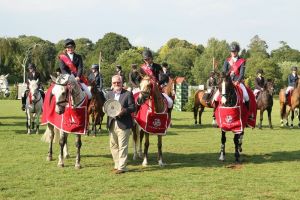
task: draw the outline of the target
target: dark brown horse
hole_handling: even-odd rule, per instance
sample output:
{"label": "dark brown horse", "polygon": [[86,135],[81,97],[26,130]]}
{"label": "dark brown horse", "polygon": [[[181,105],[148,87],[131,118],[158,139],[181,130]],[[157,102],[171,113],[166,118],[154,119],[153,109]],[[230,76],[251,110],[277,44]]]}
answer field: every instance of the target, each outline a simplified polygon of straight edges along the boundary
{"label": "dark brown horse", "polygon": [[[151,80],[149,76],[144,76],[140,84],[140,90],[141,90],[139,98],[146,100],[150,98],[154,98],[154,105],[152,105],[152,101],[149,101],[149,106],[154,108],[155,112],[160,113],[164,112],[166,109],[164,101],[164,98],[159,89],[159,87],[156,83]],[[148,151],[150,143],[149,142],[149,133],[143,131],[137,123],[134,124],[133,130],[134,152],[134,161],[137,157],[138,154],[141,158],[142,156],[142,141],[144,136],[145,136],[144,151],[143,157],[143,161],[142,165],[145,166],[149,165],[148,164]],[[164,166],[164,164],[162,158],[162,135],[157,135],[158,141],[157,145],[158,149],[158,162],[159,166]],[[137,152],[138,144],[139,146],[139,155]],[[171,87],[172,84],[167,84]],[[166,88],[164,89],[169,90],[170,88]]]}
{"label": "dark brown horse", "polygon": [[[284,120],[286,121],[284,125],[289,126],[288,117],[291,112],[291,122],[290,127],[293,128],[293,121],[295,113],[296,110],[296,118],[298,115],[298,121],[299,119],[298,126],[300,129],[300,111],[299,113],[300,105],[300,79],[299,79],[294,90],[293,91],[291,97],[291,104],[289,105],[285,99],[286,98],[285,95],[286,88],[280,90],[279,97],[280,107],[281,121],[281,125],[283,128],[284,124]],[[288,110],[287,112],[287,108],[288,106]]]}
{"label": "dark brown horse", "polygon": [[103,109],[104,101],[103,94],[101,94],[97,87],[95,83],[95,81],[94,81],[90,83],[91,88],[92,98],[90,101],[88,109],[89,117],[90,120],[91,118],[91,127],[92,127],[91,131],[96,137],[97,127],[95,126],[99,125],[99,132],[101,132],[101,127],[104,115]]}
{"label": "dark brown horse", "polygon": [[[219,81],[219,91],[222,96],[222,97],[221,101],[217,103],[218,105],[216,106],[229,107],[233,107],[237,105],[238,98],[237,97],[237,93],[234,86],[230,76],[225,74],[226,73],[222,73],[220,76]],[[240,157],[240,152],[242,152],[242,141],[244,133],[244,131],[240,131],[242,132],[238,132],[234,133],[234,137],[235,151],[235,161],[239,163]],[[221,135],[222,133],[221,140],[221,147],[219,160],[224,161],[225,159],[225,149],[226,137],[226,133],[222,128],[221,130]]]}
{"label": "dark brown horse", "polygon": [[[210,108],[214,108],[213,105],[212,105],[205,100],[203,98],[206,93],[206,91],[204,90],[197,90],[194,96],[194,105],[193,109],[194,115],[194,123],[197,124],[197,116],[199,113],[199,120],[198,122],[201,126],[202,122],[202,114],[204,110],[205,107]],[[215,120],[214,111],[213,113],[213,120],[212,124],[215,125]],[[216,91],[217,90],[215,87],[214,91]],[[213,98],[213,96],[214,92],[213,93],[211,98]],[[215,109],[214,110],[215,112]]]}
{"label": "dark brown horse", "polygon": [[259,93],[258,97],[257,98],[257,110],[260,110],[260,121],[258,125],[259,129],[261,129],[262,128],[263,114],[266,109],[268,113],[269,128],[273,128],[271,120],[271,115],[273,104],[273,97],[274,87],[274,83],[272,80],[268,80],[264,86],[263,91]]}

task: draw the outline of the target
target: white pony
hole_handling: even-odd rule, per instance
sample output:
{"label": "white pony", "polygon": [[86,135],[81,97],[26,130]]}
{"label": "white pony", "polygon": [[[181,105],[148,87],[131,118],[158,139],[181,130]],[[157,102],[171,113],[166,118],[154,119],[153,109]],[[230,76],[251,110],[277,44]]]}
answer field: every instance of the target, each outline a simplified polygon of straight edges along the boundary
{"label": "white pony", "polygon": [[39,132],[39,128],[40,116],[42,112],[43,101],[41,93],[40,93],[38,84],[39,80],[34,80],[30,81],[29,79],[29,90],[26,101],[26,107],[25,105],[26,110],[27,120],[27,134],[31,134],[32,131],[35,131],[37,135]]}
{"label": "white pony", "polygon": [[[48,91],[45,97],[45,103],[51,102],[51,99],[55,99],[55,107],[53,108],[46,108],[44,104],[44,114],[46,117],[47,113],[46,110],[52,112],[53,110],[48,109],[54,109],[58,115],[62,115],[66,112],[66,107],[71,107],[74,109],[81,106],[86,99],[86,94],[82,91],[80,86],[74,76],[66,74],[62,74],[56,78],[55,77],[51,77],[55,84],[51,91]],[[48,162],[53,160],[52,154],[53,154],[52,146],[53,148],[53,142],[56,141],[57,142],[59,137],[60,150],[58,164],[59,167],[64,167],[64,158],[67,158],[69,156],[67,146],[67,139],[69,134],[59,129],[53,124],[49,121],[47,122],[42,122],[47,124],[47,128],[42,138],[42,141],[49,142],[49,150],[47,158]],[[80,159],[80,149],[82,144],[81,139],[81,135],[75,133],[76,137],[76,141],[75,144],[77,148],[75,168],[79,169],[81,168]]]}
{"label": "white pony", "polygon": [[4,97],[9,97],[10,93],[9,89],[8,84],[7,78],[9,74],[5,75],[0,75],[0,93],[4,93],[3,94]]}

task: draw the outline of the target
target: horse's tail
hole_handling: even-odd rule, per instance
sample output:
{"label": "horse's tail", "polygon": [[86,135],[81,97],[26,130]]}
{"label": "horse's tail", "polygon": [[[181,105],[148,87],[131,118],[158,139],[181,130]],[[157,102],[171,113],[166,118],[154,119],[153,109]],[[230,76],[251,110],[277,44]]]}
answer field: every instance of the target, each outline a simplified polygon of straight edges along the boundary
{"label": "horse's tail", "polygon": [[[44,134],[43,135],[41,139],[42,142],[50,143],[51,141],[51,134],[52,136],[50,128],[47,125],[47,127]],[[54,138],[53,142],[55,143],[56,142],[58,143],[59,142],[60,134],[59,130],[55,128],[53,129],[54,131]]]}

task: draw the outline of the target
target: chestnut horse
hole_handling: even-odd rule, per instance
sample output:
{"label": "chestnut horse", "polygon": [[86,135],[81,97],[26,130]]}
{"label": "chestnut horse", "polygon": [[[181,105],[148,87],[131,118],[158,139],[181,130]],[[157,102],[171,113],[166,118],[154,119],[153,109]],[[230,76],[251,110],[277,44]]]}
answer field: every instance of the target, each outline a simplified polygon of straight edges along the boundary
{"label": "chestnut horse", "polygon": [[267,81],[263,88],[263,92],[262,90],[258,95],[257,100],[257,110],[260,110],[260,121],[258,125],[259,130],[260,129],[262,128],[263,114],[266,109],[268,113],[268,116],[269,128],[273,128],[271,119],[271,115],[273,104],[273,98],[274,86],[274,82],[271,80],[267,80]]}
{"label": "chestnut horse", "polygon": [[88,108],[89,118],[91,118],[92,133],[96,136],[96,131],[97,133],[96,126],[99,125],[99,132],[101,132],[101,127],[104,115],[103,109],[104,101],[101,97],[102,95],[98,89],[95,83],[95,81],[94,81],[90,83],[91,88],[92,98],[90,101]]}
{"label": "chestnut horse", "polygon": [[[155,112],[157,113],[161,113],[165,111],[167,106],[164,102],[164,98],[162,94],[159,89],[159,87],[156,83],[152,81],[150,77],[146,75],[142,79],[140,85],[140,89],[141,91],[139,95],[139,98],[143,99],[143,104],[142,102],[143,105],[147,99],[153,98],[154,105],[152,105],[152,101],[148,101],[150,107],[154,107]],[[132,130],[133,130],[134,151],[134,155],[133,159],[135,160],[137,156],[142,157],[142,140],[145,135],[144,152],[143,157],[143,161],[142,165],[147,167],[148,163],[148,159],[149,139],[149,133],[142,130],[138,124],[136,122]],[[158,162],[159,166],[164,166],[164,164],[162,158],[162,135],[157,135],[158,139],[158,145],[157,143],[158,151]],[[168,84],[165,89],[167,91],[172,91],[173,84]],[[137,145],[139,145],[139,155],[137,152]]]}
{"label": "chestnut horse", "polygon": [[[209,108],[213,108],[213,118],[212,125],[215,125],[215,117],[214,113],[215,109],[212,105],[205,100],[203,98],[206,93],[206,91],[204,90],[197,90],[194,96],[194,105],[193,109],[194,117],[194,123],[197,124],[197,116],[199,113],[199,120],[198,122],[201,126],[202,122],[202,114],[204,110],[205,107]],[[214,91],[218,90],[215,87]],[[213,98],[213,93],[211,98]]]}
{"label": "chestnut horse", "polygon": [[[279,97],[280,108],[281,120],[281,126],[284,126],[284,120],[286,121],[285,125],[288,126],[289,126],[288,117],[291,112],[291,122],[290,127],[293,128],[293,123],[295,111],[296,111],[296,118],[298,115],[298,121],[299,119],[298,126],[300,129],[300,111],[299,113],[300,105],[300,79],[299,79],[291,95],[291,104],[287,103],[289,101],[285,101],[285,94],[286,88],[280,90]],[[287,112],[287,108],[288,106],[288,110]]]}

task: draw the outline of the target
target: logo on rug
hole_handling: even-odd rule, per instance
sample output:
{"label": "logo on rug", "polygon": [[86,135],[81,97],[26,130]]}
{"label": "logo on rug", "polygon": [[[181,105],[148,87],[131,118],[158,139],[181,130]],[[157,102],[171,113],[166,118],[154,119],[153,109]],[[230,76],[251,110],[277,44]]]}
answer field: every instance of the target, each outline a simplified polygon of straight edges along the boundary
{"label": "logo on rug", "polygon": [[159,118],[155,118],[153,122],[153,126],[156,127],[157,127],[161,126],[161,122]]}
{"label": "logo on rug", "polygon": [[227,115],[225,119],[226,123],[232,123],[233,119],[234,118],[230,115]]}

